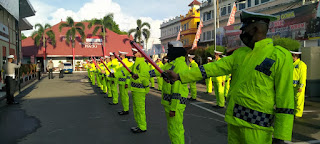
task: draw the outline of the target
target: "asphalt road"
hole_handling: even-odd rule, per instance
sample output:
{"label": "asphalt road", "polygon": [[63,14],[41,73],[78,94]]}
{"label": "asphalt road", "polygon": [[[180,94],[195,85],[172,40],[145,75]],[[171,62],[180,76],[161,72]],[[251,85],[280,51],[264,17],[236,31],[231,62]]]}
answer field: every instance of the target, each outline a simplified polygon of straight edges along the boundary
{"label": "asphalt road", "polygon": [[[20,99],[21,105],[7,106],[4,101],[0,102],[0,144],[9,144],[13,143],[30,144],[105,144],[113,143],[122,144],[130,144],[134,143],[145,144],[169,144],[170,142],[167,131],[164,110],[160,102],[160,92],[156,90],[151,90],[146,98],[146,110],[148,130],[146,133],[134,134],[130,131],[130,127],[136,126],[133,116],[132,107],[130,102],[130,114],[125,116],[120,116],[116,113],[121,110],[120,99],[118,105],[112,106],[108,104],[111,100],[104,98],[105,95],[100,94],[100,90],[95,86],[91,86],[84,73],[65,75],[64,79],[58,79],[56,74],[55,79],[51,80],[44,78],[40,81],[35,82],[15,98]],[[215,104],[213,95],[204,94],[205,89],[204,85],[198,84],[198,95],[199,101],[188,103],[184,115],[185,139],[187,144],[223,144],[227,143],[227,125],[224,121],[224,109],[216,109],[211,106]],[[312,111],[303,118],[296,121],[293,136],[295,141],[310,141],[320,139],[320,134],[319,111]],[[309,107],[316,108],[318,103],[311,103]]]}

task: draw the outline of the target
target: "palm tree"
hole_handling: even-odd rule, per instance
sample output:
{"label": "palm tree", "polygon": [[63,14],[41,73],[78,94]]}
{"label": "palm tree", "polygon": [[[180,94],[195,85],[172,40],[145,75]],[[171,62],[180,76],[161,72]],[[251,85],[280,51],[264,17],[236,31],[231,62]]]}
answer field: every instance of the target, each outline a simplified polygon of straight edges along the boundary
{"label": "palm tree", "polygon": [[[149,23],[145,22],[141,23],[143,22],[139,19],[137,21],[137,28],[135,29],[130,29],[128,32],[128,36],[129,38],[131,34],[134,33],[135,33],[134,36],[134,40],[140,44],[141,44],[142,36],[142,34],[145,39],[146,43],[146,46],[149,38],[150,38],[150,29],[151,27]],[[145,25],[148,28],[144,28]]]}
{"label": "palm tree", "polygon": [[74,71],[75,63],[75,45],[76,31],[80,36],[82,41],[84,42],[86,37],[85,33],[84,32],[85,28],[84,24],[80,22],[76,23],[74,21],[71,17],[67,17],[67,22],[65,23],[61,23],[59,26],[59,30],[61,33],[62,28],[66,28],[65,27],[69,28],[67,32],[66,33],[66,43],[68,44],[70,41],[71,40],[72,47],[73,59],[73,69]]}
{"label": "palm tree", "polygon": [[106,49],[105,45],[106,39],[105,40],[106,36],[106,28],[109,28],[107,29],[112,30],[114,26],[113,25],[113,14],[111,13],[105,16],[101,19],[94,19],[91,21],[90,22],[88,26],[89,30],[94,24],[95,26],[95,27],[92,34],[94,37],[101,28],[100,36],[101,34],[103,37],[103,56],[107,55],[106,54]]}
{"label": "palm tree", "polygon": [[[51,25],[47,24],[44,26],[40,24],[38,22],[35,26],[36,31],[33,32],[31,36],[34,41],[34,44],[40,48],[42,43],[43,50],[44,68],[44,72],[46,69],[45,70],[46,60],[46,44],[47,40],[50,40],[51,43],[54,47],[56,44],[55,35],[53,31],[51,30]],[[47,30],[45,29],[50,29],[50,30],[45,31]]]}

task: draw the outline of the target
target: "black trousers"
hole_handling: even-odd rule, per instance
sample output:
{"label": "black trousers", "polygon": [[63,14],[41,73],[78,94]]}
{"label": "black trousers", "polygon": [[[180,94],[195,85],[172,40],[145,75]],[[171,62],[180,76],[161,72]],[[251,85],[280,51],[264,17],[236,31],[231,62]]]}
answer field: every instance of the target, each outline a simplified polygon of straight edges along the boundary
{"label": "black trousers", "polygon": [[51,69],[49,69],[49,79],[53,79],[53,70]]}
{"label": "black trousers", "polygon": [[8,103],[14,102],[14,94],[16,87],[15,89],[16,85],[16,82],[12,77],[8,76],[7,75],[5,80],[6,86],[6,98]]}
{"label": "black trousers", "polygon": [[38,71],[37,74],[38,81],[39,80],[41,79],[41,71]]}
{"label": "black trousers", "polygon": [[63,78],[63,70],[60,70],[59,77],[59,78]]}

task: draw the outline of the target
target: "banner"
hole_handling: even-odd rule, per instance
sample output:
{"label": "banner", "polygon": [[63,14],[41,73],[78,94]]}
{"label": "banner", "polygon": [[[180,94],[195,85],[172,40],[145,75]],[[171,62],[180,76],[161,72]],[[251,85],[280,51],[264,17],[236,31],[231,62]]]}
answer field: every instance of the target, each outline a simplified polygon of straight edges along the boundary
{"label": "banner", "polygon": [[198,28],[194,41],[191,49],[195,49],[193,48],[197,47],[198,40],[200,39],[200,36],[202,32],[201,30],[203,26],[202,20],[200,20],[200,24],[199,24]]}
{"label": "banner", "polygon": [[8,27],[5,25],[1,23],[0,24],[0,39],[5,41],[8,42],[9,42],[9,34]]}
{"label": "banner", "polygon": [[178,33],[176,41],[179,41],[180,39],[180,32],[182,31],[180,27],[179,33]]}
{"label": "banner", "polygon": [[229,20],[228,21],[227,26],[232,25],[235,21],[235,14],[237,9],[236,6],[235,2],[234,2],[232,10],[230,14]]}

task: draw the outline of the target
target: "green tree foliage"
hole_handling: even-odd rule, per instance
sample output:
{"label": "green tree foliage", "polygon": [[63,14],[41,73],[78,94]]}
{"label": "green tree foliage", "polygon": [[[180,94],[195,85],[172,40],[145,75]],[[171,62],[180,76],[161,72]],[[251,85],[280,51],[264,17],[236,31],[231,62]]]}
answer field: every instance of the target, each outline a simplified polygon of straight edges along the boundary
{"label": "green tree foliage", "polygon": [[[66,42],[69,43],[71,39],[72,47],[74,49],[75,47],[75,42],[76,34],[77,32],[80,36],[82,41],[84,42],[86,37],[86,34],[84,33],[85,29],[85,25],[81,22],[75,23],[72,17],[67,17],[67,22],[65,23],[61,23],[59,26],[59,31],[61,32],[63,28],[68,28],[68,31],[66,33]],[[73,66],[74,68],[75,53],[73,49]]]}
{"label": "green tree foliage", "polygon": [[[34,42],[36,46],[40,46],[41,43],[43,47],[46,48],[46,44],[47,40],[50,40],[52,45],[56,46],[55,45],[56,43],[55,36],[54,32],[51,29],[51,25],[47,24],[45,24],[45,26],[42,25],[38,23],[38,24],[35,25],[35,29],[37,29],[37,30],[33,32],[31,36],[34,41]],[[46,30],[49,29],[51,30]]]}
{"label": "green tree foliage", "polygon": [[[133,29],[130,29],[128,32],[128,36],[129,38],[131,34],[135,33],[133,37],[136,42],[140,44],[141,44],[142,36],[145,38],[147,44],[149,37],[150,39],[150,31],[151,27],[149,23],[145,22],[142,23],[142,22],[139,18],[136,23],[137,23],[137,28]],[[144,28],[145,27],[147,28]]]}
{"label": "green tree foliage", "polygon": [[[127,35],[127,32],[123,31],[120,30],[119,25],[115,22],[113,18],[113,14],[112,13],[105,16],[105,17],[109,15],[112,15],[112,19],[108,19],[108,23],[112,24],[111,25],[111,27],[107,28],[110,30],[118,34],[125,35]],[[87,22],[91,23],[97,19],[92,19],[90,20],[84,20],[81,22]]]}
{"label": "green tree foliage", "polygon": [[295,51],[299,49],[301,45],[297,40],[294,40],[290,38],[278,38],[273,40],[275,41],[273,42],[275,46],[278,45],[284,48],[285,48],[290,51]]}
{"label": "green tree foliage", "polygon": [[21,39],[23,40],[27,38],[24,33],[21,33]]}

